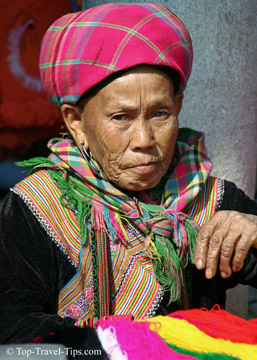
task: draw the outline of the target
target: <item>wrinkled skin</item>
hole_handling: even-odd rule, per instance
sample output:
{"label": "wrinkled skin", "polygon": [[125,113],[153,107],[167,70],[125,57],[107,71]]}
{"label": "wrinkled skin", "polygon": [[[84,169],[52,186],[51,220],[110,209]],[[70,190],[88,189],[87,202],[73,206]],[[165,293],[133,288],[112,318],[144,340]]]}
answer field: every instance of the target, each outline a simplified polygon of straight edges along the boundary
{"label": "wrinkled skin", "polygon": [[100,164],[109,180],[116,185],[125,189],[138,191],[152,188],[157,185],[167,170],[171,160],[178,132],[178,123],[177,116],[182,105],[183,94],[175,95],[171,79],[165,74],[157,70],[146,67],[139,67],[118,78],[103,88],[86,102],[79,126],[75,130],[75,139],[77,144],[84,143],[86,149],[90,149],[95,160]]}
{"label": "wrinkled skin", "polygon": [[248,252],[251,247],[257,248],[257,216],[241,213],[234,211],[219,211],[199,230],[197,237],[195,256],[196,265],[198,269],[205,269],[205,274],[208,279],[212,278],[216,273],[218,268],[219,268],[222,278],[229,278],[232,272],[235,272],[241,269],[245,258]]}
{"label": "wrinkled skin", "polygon": [[[178,132],[178,115],[182,106],[183,94],[174,94],[174,88],[171,80],[166,74],[151,66],[138,66],[123,75],[104,87],[95,95],[86,100],[82,111],[74,105],[64,104],[61,109],[64,120],[77,145],[84,144],[85,148],[90,150],[95,160],[100,164],[109,180],[120,187],[129,190],[138,191],[150,189],[157,185],[167,170],[172,158]],[[221,211],[216,213],[208,223],[202,226],[197,237],[195,256],[196,268],[205,270],[206,277],[211,278],[216,274],[218,267],[223,278],[229,277],[233,271],[240,271],[248,251],[252,246],[257,248],[257,216],[242,214],[235,211]]]}

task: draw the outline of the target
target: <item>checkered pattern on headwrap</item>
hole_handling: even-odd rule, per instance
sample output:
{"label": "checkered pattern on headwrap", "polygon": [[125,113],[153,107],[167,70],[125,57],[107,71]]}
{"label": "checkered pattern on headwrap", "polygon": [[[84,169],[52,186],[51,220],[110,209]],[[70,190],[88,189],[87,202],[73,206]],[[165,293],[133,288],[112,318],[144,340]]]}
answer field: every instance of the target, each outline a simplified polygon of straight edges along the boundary
{"label": "checkered pattern on headwrap", "polygon": [[183,22],[167,8],[161,5],[155,4],[139,3],[141,4],[106,4],[76,13],[68,14],[55,21],[46,33],[42,41],[40,57],[40,69],[43,86],[53,103],[58,107],[65,103],[76,103],[85,92],[113,73],[142,64],[165,66],[176,70],[180,76],[179,91],[184,90],[191,71],[193,54],[190,36]]}

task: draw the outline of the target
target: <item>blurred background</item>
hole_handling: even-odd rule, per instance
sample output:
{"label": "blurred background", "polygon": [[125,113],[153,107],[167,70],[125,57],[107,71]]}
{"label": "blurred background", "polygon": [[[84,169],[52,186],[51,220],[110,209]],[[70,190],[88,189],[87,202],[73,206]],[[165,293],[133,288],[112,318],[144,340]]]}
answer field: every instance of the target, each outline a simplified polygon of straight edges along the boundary
{"label": "blurred background", "polygon": [[39,76],[38,61],[41,40],[48,27],[58,18],[67,13],[81,10],[85,8],[85,1],[60,0],[49,1],[45,0],[0,0],[0,48],[1,52],[0,61],[0,204],[11,186],[20,180],[26,175],[21,168],[16,167],[14,162],[36,156],[47,156],[47,142],[50,138],[59,134],[62,124],[60,113],[44,94]]}

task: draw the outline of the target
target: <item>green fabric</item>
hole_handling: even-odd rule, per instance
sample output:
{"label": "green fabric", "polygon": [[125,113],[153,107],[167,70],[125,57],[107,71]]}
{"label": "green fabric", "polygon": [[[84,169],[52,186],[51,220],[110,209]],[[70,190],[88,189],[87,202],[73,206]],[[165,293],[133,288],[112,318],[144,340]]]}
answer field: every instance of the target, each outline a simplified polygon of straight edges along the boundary
{"label": "green fabric", "polygon": [[[121,241],[125,246],[129,238],[128,225],[136,229],[145,236],[146,252],[151,259],[156,277],[164,289],[170,291],[170,301],[175,301],[179,299],[183,289],[183,270],[189,262],[193,263],[196,234],[199,227],[195,221],[177,209],[185,206],[194,199],[201,189],[202,184],[207,180],[210,163],[204,152],[203,139],[202,135],[188,129],[184,132],[190,143],[178,141],[179,152],[182,158],[176,168],[165,182],[162,193],[158,190],[161,195],[160,204],[139,201],[146,192],[139,193],[132,198],[126,193],[95,175],[77,149],[68,140],[53,139],[50,144],[52,154],[49,159],[37,158],[26,161],[21,165],[29,167],[34,171],[40,168],[47,168],[50,175],[62,192],[62,204],[76,210],[81,233],[82,242],[86,243],[91,225],[95,230],[102,229],[110,235],[113,241]],[[183,194],[179,195],[180,188],[179,181],[183,184]],[[187,172],[183,173],[186,166]],[[182,168],[182,174],[178,173]],[[188,188],[186,192],[185,183]]]}
{"label": "green fabric", "polygon": [[192,356],[196,358],[196,359],[209,360],[239,360],[241,359],[233,356],[231,356],[221,353],[209,353],[211,352],[205,353],[201,353],[196,351],[192,351],[181,348],[173,344],[170,344],[166,342],[167,345],[175,351],[181,354],[186,355]]}

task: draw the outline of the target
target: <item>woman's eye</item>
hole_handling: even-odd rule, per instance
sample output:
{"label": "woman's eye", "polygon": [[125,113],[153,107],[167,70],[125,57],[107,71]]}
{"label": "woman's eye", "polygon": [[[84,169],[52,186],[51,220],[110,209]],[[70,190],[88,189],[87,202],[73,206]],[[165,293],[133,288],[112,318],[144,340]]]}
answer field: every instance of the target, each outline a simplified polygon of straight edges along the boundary
{"label": "woman's eye", "polygon": [[122,114],[118,114],[114,116],[113,115],[113,119],[118,121],[127,120],[128,120],[128,117],[126,115]]}
{"label": "woman's eye", "polygon": [[160,117],[165,116],[168,114],[166,112],[162,111],[157,111],[156,113],[155,111],[154,117]]}

